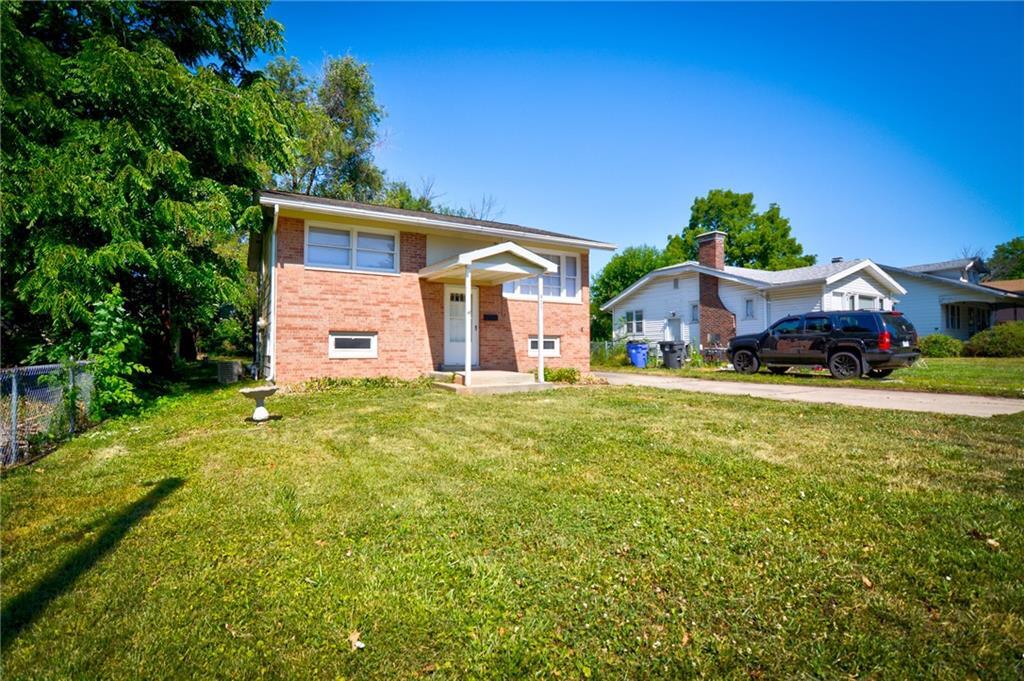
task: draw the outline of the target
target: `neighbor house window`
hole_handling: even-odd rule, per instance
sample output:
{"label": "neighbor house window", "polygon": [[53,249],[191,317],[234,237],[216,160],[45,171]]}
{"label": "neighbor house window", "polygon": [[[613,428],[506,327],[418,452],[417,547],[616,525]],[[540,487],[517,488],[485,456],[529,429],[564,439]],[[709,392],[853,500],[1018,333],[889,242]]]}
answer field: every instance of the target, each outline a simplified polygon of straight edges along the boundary
{"label": "neighbor house window", "polygon": [[394,273],[398,271],[397,234],[388,232],[337,229],[310,225],[307,229],[305,263],[307,267],[373,272]]}
{"label": "neighbor house window", "polygon": [[960,307],[956,305],[945,305],[946,313],[946,328],[951,329],[961,329],[961,322]]}
{"label": "neighbor house window", "polygon": [[863,310],[878,310],[878,298],[870,296],[857,295],[858,303],[858,309]]}
{"label": "neighbor house window", "polygon": [[[580,268],[578,256],[546,253],[536,253],[541,257],[546,259],[556,264],[557,268],[556,272],[543,274],[544,297],[556,299],[577,299],[580,290],[579,281],[579,272]],[[537,297],[537,282],[536,277],[530,277],[505,283],[502,292],[507,296],[518,296]]]}
{"label": "neighbor house window", "polygon": [[[560,357],[560,337],[556,336],[544,336],[544,357]],[[528,356],[537,357],[537,351],[538,341],[537,336],[529,336],[529,341]]]}
{"label": "neighbor house window", "polygon": [[328,338],[328,357],[332,359],[353,358],[377,358],[377,332],[331,332]]}
{"label": "neighbor house window", "polygon": [[627,335],[639,335],[643,333],[643,310],[633,310],[625,312],[625,330]]}
{"label": "neighbor house window", "polygon": [[744,318],[748,320],[754,319],[755,315],[754,310],[754,300],[750,298],[744,300]]}
{"label": "neighbor house window", "polygon": [[678,289],[679,287],[679,280],[678,278],[674,278],[673,281],[673,289]]}
{"label": "neighbor house window", "polygon": [[699,322],[699,304],[693,303],[691,305],[690,312],[691,310],[690,319],[691,323],[695,323]]}

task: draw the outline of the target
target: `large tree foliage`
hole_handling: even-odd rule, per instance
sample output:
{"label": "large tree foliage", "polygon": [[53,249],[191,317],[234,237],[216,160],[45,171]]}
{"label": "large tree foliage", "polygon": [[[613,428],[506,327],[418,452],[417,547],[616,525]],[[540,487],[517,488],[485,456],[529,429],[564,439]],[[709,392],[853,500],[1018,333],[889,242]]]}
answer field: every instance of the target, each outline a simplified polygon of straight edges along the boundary
{"label": "large tree foliage", "polygon": [[466,210],[438,204],[429,181],[417,193],[404,181],[388,180],[384,171],[375,164],[374,152],[379,142],[378,127],[385,115],[383,107],[376,101],[372,76],[367,65],[350,56],[326,58],[319,79],[307,75],[296,58],[276,57],[265,66],[264,74],[275,86],[293,123],[292,162],[284,171],[274,176],[272,182],[276,188],[297,193],[371,203],[406,209],[487,218],[493,216],[493,198],[484,197],[479,213],[489,213],[479,217],[476,207]]}
{"label": "large tree foliage", "polygon": [[1017,279],[1024,278],[1024,237],[1016,237],[1008,241],[1000,244],[995,247],[992,255],[987,264],[990,270],[991,279]]}
{"label": "large tree foliage", "polygon": [[664,264],[664,253],[657,247],[646,245],[628,247],[615,254],[604,268],[592,278],[591,289],[591,336],[593,340],[609,340],[612,334],[612,321],[610,315],[600,310],[601,306],[616,296],[644,275]]}
{"label": "large tree foliage", "polygon": [[698,251],[696,237],[703,232],[718,230],[726,232],[725,260],[728,265],[768,270],[779,270],[815,264],[815,255],[805,255],[802,247],[791,234],[789,220],[782,215],[778,205],[773,203],[765,212],[757,212],[752,193],[741,194],[729,190],[713,189],[706,196],[696,198],[691,209],[690,221],[681,233],[669,237],[665,252],[666,263],[676,263],[697,259]]}
{"label": "large tree foliage", "polygon": [[3,3],[0,17],[2,36],[2,266],[4,363],[73,354],[80,356],[88,348],[95,306],[118,287],[123,292],[126,314],[145,334],[153,368],[168,369],[176,329],[210,323],[219,307],[241,295],[241,262],[223,255],[219,246],[242,238],[261,218],[255,196],[271,170],[286,168],[289,130],[272,84],[249,73],[244,66],[258,51],[279,48],[282,26],[264,17],[265,2],[172,3],[135,1],[111,3]]}

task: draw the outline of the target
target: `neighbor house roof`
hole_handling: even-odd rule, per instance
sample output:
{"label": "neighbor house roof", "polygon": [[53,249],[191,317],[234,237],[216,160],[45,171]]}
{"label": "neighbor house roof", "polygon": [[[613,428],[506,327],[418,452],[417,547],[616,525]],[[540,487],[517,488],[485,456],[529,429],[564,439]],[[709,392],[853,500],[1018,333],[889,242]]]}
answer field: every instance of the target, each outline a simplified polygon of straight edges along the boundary
{"label": "neighbor house roof", "polygon": [[617,303],[640,288],[653,279],[672,276],[688,272],[702,273],[749,286],[759,290],[767,290],[816,283],[831,283],[861,270],[867,270],[893,290],[902,294],[907,292],[904,288],[877,265],[868,259],[855,259],[776,271],[730,266],[726,266],[721,270],[690,261],[657,269],[647,274],[601,307],[602,311],[608,311]]}
{"label": "neighbor house roof", "polygon": [[273,190],[261,191],[260,205],[305,210],[319,213],[393,222],[419,226],[499,237],[524,237],[534,241],[604,250],[613,250],[617,247],[612,244],[541,229],[513,224],[375,205]]}
{"label": "neighbor house roof", "polygon": [[[880,265],[884,270],[894,272],[906,276],[911,276],[946,285],[965,288],[977,292],[1000,296],[1015,298],[1019,297],[1018,294],[985,285],[966,282],[959,279],[954,279],[931,274],[927,272],[904,268],[886,265]],[[947,268],[937,268],[940,269],[949,269]]]}
{"label": "neighbor house roof", "polygon": [[972,264],[978,272],[989,272],[983,261],[979,258],[961,258],[959,259],[949,260],[940,262],[907,266],[901,268],[907,271],[927,273],[951,269],[963,269]]}
{"label": "neighbor house roof", "polygon": [[984,286],[1007,292],[1022,294],[1024,294],[1024,279],[1014,279],[1010,280],[991,280],[983,283]]}

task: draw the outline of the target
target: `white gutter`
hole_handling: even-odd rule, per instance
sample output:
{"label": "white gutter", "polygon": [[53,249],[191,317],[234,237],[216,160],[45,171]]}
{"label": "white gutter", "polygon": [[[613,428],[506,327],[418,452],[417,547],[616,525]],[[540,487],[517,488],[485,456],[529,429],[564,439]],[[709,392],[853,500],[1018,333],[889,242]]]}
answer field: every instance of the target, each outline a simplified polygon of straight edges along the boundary
{"label": "white gutter", "polygon": [[333,206],[293,199],[260,197],[260,205],[271,205],[313,212],[420,226],[490,236],[512,237],[521,240],[526,240],[603,250],[615,250],[618,246],[609,243],[569,237],[561,237],[493,227],[488,227],[451,222],[440,217],[430,218],[422,216],[404,215],[367,209],[342,206]]}
{"label": "white gutter", "polygon": [[270,275],[270,319],[268,325],[268,344],[270,351],[270,366],[268,380],[273,381],[276,375],[276,296],[277,290],[276,277],[277,264],[276,235],[280,206],[274,203],[274,215],[270,243],[271,254],[270,263],[271,270]]}

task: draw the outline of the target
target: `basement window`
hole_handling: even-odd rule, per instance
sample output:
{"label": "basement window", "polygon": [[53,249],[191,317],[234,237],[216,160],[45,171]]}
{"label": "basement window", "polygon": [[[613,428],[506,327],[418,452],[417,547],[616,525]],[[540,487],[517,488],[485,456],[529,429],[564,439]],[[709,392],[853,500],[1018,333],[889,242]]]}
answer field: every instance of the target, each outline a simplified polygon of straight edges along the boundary
{"label": "basement window", "polygon": [[[544,357],[560,357],[560,336],[544,336]],[[528,356],[533,357],[537,357],[537,336],[529,336],[529,341]]]}
{"label": "basement window", "polygon": [[359,358],[377,358],[377,332],[333,332],[329,334],[328,347],[328,357],[332,359]]}

